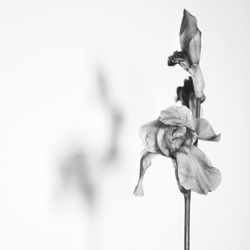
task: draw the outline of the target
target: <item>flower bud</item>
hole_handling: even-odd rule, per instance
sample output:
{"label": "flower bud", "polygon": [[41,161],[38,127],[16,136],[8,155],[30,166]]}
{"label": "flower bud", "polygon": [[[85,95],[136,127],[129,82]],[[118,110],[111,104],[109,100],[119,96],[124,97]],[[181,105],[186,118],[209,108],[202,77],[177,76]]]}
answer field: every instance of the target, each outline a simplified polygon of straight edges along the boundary
{"label": "flower bud", "polygon": [[182,51],[186,52],[187,53],[192,64],[199,64],[200,59],[201,45],[201,33],[197,26],[197,20],[195,16],[191,15],[188,11],[184,9],[183,17],[180,30],[180,44]]}

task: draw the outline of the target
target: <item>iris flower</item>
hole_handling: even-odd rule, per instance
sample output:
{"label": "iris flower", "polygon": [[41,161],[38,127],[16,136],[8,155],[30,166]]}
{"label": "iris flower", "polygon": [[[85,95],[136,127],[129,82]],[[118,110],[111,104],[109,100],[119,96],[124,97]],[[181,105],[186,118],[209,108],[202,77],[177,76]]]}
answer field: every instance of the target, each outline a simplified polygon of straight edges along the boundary
{"label": "iris flower", "polygon": [[180,30],[180,35],[179,33],[181,52],[175,51],[172,56],[169,57],[168,61],[168,65],[171,66],[178,64],[191,74],[194,81],[195,96],[199,98],[203,97],[204,86],[205,86],[202,73],[199,64],[200,60],[201,46],[201,32],[197,26],[197,21],[196,17],[192,15],[186,10],[184,10],[183,17]]}
{"label": "iris flower", "polygon": [[141,158],[139,179],[134,191],[135,196],[143,196],[143,188],[142,184],[145,172],[151,166],[151,159],[158,155],[166,156],[171,158],[175,167],[177,182],[179,186],[180,190],[190,190],[200,194],[206,194],[216,189],[220,183],[221,179],[221,174],[219,170],[215,168],[205,154],[197,147],[193,144],[197,139],[211,141],[219,141],[220,135],[215,134],[214,130],[208,121],[202,118],[194,118],[190,109],[184,106],[172,106],[160,112],[159,118],[144,125],[140,129],[140,136],[143,141],[145,147]]}

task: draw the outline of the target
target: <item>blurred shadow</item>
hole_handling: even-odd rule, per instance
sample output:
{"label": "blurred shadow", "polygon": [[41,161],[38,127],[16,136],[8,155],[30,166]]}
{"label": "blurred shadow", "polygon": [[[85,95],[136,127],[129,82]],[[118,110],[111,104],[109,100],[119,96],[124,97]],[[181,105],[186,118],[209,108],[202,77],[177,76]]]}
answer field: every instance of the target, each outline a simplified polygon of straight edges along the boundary
{"label": "blurred shadow", "polygon": [[65,188],[69,187],[69,185],[73,185],[76,189],[86,200],[91,209],[92,207],[93,209],[95,198],[96,189],[91,179],[90,171],[89,167],[86,162],[86,157],[84,153],[84,152],[79,149],[78,149],[70,155],[68,157],[62,164],[60,169],[61,173],[62,183]]}
{"label": "blurred shadow", "polygon": [[117,104],[114,103],[112,99],[108,89],[107,78],[105,75],[103,70],[99,67],[97,71],[97,84],[103,106],[106,110],[107,115],[110,116],[111,122],[111,133],[109,142],[109,146],[104,158],[105,161],[110,162],[116,159],[117,159],[119,151],[119,142],[123,120],[123,116],[121,111]]}
{"label": "blurred shadow", "polygon": [[[99,96],[97,102],[101,102],[101,106],[105,113],[110,119],[110,130],[106,132],[110,134],[110,136],[105,143],[109,147],[105,148],[103,153],[91,155],[86,153],[89,149],[79,148],[71,150],[66,154],[66,157],[60,165],[60,177],[63,188],[73,188],[73,192],[79,192],[86,202],[89,208],[89,219],[90,217],[88,235],[88,249],[98,249],[97,239],[99,224],[98,213],[97,215],[98,201],[97,196],[100,195],[98,191],[102,182],[97,180],[101,176],[105,175],[105,169],[118,164],[110,164],[119,158],[119,143],[123,121],[123,116],[121,111],[112,99],[104,71],[99,68],[95,76],[97,89]],[[86,141],[84,145],[88,145]],[[95,159],[91,158],[95,156]]]}

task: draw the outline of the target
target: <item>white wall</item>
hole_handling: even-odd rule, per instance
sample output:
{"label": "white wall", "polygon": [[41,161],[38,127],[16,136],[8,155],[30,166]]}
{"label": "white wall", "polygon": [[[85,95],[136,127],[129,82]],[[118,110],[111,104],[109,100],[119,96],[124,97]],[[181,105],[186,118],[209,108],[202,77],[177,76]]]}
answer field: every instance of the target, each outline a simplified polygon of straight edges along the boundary
{"label": "white wall", "polygon": [[[205,197],[193,194],[191,213],[191,250],[217,250],[239,249],[249,250],[250,171],[249,146],[250,135],[249,102],[250,88],[249,82],[250,6],[248,1],[145,1],[133,0],[121,1],[107,0],[79,1],[75,0],[47,1],[1,1],[0,8],[0,206],[0,249],[50,250],[109,249],[130,250],[183,249],[183,199],[177,188],[171,159],[160,157],[155,159],[145,178],[145,196],[141,199],[134,197],[132,192],[138,176],[140,153],[142,146],[138,136],[138,126],[156,118],[161,110],[174,103],[175,90],[187,75],[179,67],[167,68],[167,56],[179,48],[178,37],[183,8],[187,9],[197,17],[199,27],[202,32],[202,52],[201,65],[206,82],[205,92],[207,99],[203,107],[205,116],[222,135],[221,142],[198,144],[224,176],[219,189]],[[61,182],[60,165],[76,150],[83,152],[85,156],[87,172],[92,185],[96,191],[94,211],[90,213],[84,193],[79,192],[77,181],[65,191]],[[106,163],[103,158],[110,142],[112,126],[109,107],[99,92],[97,74],[101,70],[106,78],[109,100],[123,116],[119,139],[117,158]]]}

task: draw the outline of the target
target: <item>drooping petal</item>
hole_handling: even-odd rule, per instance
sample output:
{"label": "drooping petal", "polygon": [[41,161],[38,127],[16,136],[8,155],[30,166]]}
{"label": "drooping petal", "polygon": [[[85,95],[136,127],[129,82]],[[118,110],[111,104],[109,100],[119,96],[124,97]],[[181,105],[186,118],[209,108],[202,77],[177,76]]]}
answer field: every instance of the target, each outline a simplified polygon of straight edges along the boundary
{"label": "drooping petal", "polygon": [[160,121],[157,119],[146,124],[139,128],[139,135],[144,145],[144,151],[147,152],[157,153],[159,150],[157,144],[157,134],[159,129],[162,125]]}
{"label": "drooping petal", "polygon": [[194,121],[194,119],[191,112],[187,107],[183,106],[172,106],[168,108],[162,111],[161,111],[160,115],[159,120],[166,125],[175,126],[183,126],[192,130],[195,130]]}
{"label": "drooping petal", "polygon": [[205,84],[203,77],[203,75],[199,66],[200,65],[194,64],[193,64],[189,70],[189,72],[192,76],[193,80],[195,95],[196,97],[202,99],[204,95],[203,92],[204,92]]}
{"label": "drooping petal", "polygon": [[198,139],[209,141],[214,141],[218,142],[220,139],[220,134],[217,135],[214,130],[210,123],[205,119],[203,118],[197,118],[199,119],[195,119],[195,122],[196,132],[198,136]]}
{"label": "drooping petal", "polygon": [[145,152],[141,158],[140,164],[140,168],[139,179],[137,184],[134,190],[134,195],[138,196],[142,196],[144,195],[143,188],[143,180],[146,170],[150,167],[151,163],[151,159],[153,158],[158,154],[147,152]]}
{"label": "drooping petal", "polygon": [[201,43],[201,33],[197,26],[197,21],[196,17],[192,15],[186,10],[184,10],[183,17],[181,25],[180,34],[180,43],[181,49],[189,55],[190,61],[194,64],[198,64],[200,59]]}
{"label": "drooping petal", "polygon": [[175,171],[175,175],[177,183],[178,186],[180,191],[183,193],[187,191],[180,183],[178,173],[178,168],[176,159],[173,159],[172,157],[172,162],[174,166]]}
{"label": "drooping petal", "polygon": [[211,163],[204,153],[201,150],[194,146],[186,147],[181,151],[176,154],[176,158],[178,167],[178,175],[180,183],[185,189],[193,191],[200,194],[206,194],[216,189],[221,181],[221,174],[219,170],[213,167]]}

